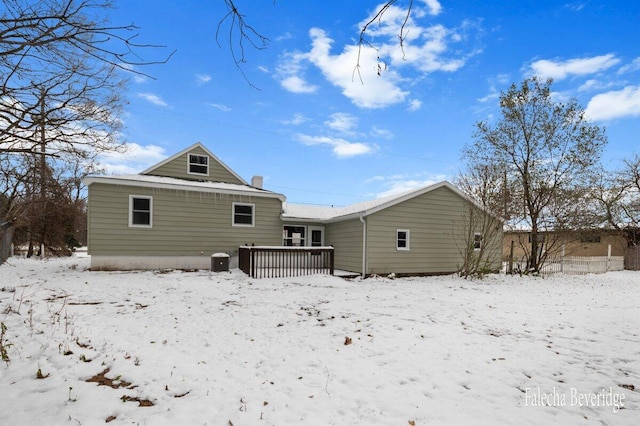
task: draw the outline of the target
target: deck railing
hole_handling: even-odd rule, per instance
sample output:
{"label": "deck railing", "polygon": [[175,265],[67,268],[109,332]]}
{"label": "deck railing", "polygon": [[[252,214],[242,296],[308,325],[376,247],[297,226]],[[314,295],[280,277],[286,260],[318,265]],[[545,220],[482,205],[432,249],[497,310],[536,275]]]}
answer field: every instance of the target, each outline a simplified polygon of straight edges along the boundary
{"label": "deck railing", "polygon": [[239,251],[239,268],[253,278],[284,277],[318,274],[334,275],[334,247],[301,247],[267,246],[240,246]]}

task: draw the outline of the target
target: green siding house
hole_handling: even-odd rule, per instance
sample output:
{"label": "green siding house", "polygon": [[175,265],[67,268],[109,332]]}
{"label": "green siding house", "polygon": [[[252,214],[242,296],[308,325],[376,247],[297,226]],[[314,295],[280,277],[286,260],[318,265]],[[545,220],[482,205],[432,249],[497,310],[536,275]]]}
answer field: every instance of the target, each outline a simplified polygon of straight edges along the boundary
{"label": "green siding house", "polygon": [[[104,176],[90,176],[85,179],[88,189],[88,245],[92,269],[162,269],[166,268],[209,269],[212,254],[222,252],[230,254],[232,267],[237,265],[238,248],[243,245],[270,246],[333,246],[335,251],[335,269],[364,274],[437,274],[457,272],[462,260],[461,239],[465,226],[465,212],[474,204],[450,183],[444,182],[399,195],[339,208],[289,204],[284,195],[263,189],[261,177],[254,177],[250,185],[201,144],[197,143],[136,175]],[[495,266],[501,262],[501,239],[496,244]],[[502,236],[502,224],[496,221],[499,231]]]}

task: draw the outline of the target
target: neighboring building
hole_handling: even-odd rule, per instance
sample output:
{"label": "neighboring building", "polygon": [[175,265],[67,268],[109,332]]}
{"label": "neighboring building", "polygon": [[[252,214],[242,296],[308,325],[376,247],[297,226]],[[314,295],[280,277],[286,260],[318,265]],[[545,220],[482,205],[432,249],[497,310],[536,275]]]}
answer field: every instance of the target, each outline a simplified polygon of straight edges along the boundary
{"label": "neighboring building", "polygon": [[[209,268],[211,254],[223,251],[232,255],[232,266],[239,246],[247,244],[261,246],[333,246],[335,250],[335,269],[363,274],[431,274],[450,273],[458,270],[465,244],[461,236],[465,228],[465,212],[477,208],[461,192],[448,182],[443,182],[400,195],[340,208],[288,204],[284,195],[262,189],[262,178],[256,176],[249,185],[201,144],[197,143],[137,175],[117,176],[94,176],[84,179],[89,188],[88,205],[88,243],[92,269],[106,269]],[[478,250],[482,244],[492,245],[494,267],[499,268],[501,259],[502,223],[495,219],[498,238],[485,242],[477,232],[472,239]]]}
{"label": "neighboring building", "polygon": [[[567,232],[543,232],[537,237],[542,244],[542,250],[550,250],[551,257],[560,255],[571,256],[608,256],[609,245],[611,249],[611,256],[624,256],[628,244],[626,236],[615,230],[607,229],[594,229],[590,230]],[[527,231],[505,231],[503,241],[503,257],[506,261],[509,257],[512,242],[514,242],[514,260],[522,259],[525,255],[523,244],[530,251],[531,239],[531,233]]]}

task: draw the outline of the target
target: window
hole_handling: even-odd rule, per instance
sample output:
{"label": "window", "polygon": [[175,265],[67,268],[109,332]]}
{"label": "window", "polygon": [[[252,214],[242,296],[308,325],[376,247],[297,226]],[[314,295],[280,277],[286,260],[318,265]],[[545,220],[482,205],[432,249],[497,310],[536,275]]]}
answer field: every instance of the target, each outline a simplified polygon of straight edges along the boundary
{"label": "window", "polygon": [[322,230],[317,229],[313,229],[312,231],[311,229],[311,246],[314,247],[319,247],[323,245],[322,234]]}
{"label": "window", "polygon": [[[539,233],[538,235],[537,233],[537,240],[538,244],[543,244],[545,241],[545,236],[543,233]],[[531,243],[533,239],[531,234],[528,234],[528,242]]]}
{"label": "window", "polygon": [[255,216],[255,204],[237,203],[233,203],[232,208],[233,215],[232,220],[233,226],[244,226],[253,227],[255,222],[254,220]]}
{"label": "window", "polygon": [[397,232],[397,244],[396,246],[397,250],[409,250],[410,248],[410,231],[408,230],[398,229]]}
{"label": "window", "polygon": [[580,236],[580,241],[583,243],[600,243],[601,241],[601,235],[597,233],[582,233]]}
{"label": "window", "polygon": [[129,200],[129,227],[143,227],[152,228],[152,197],[148,196],[144,196],[130,195]]}
{"label": "window", "polygon": [[482,233],[475,233],[474,236],[473,246],[475,251],[478,251],[482,249],[483,241],[483,237]]}
{"label": "window", "polygon": [[209,175],[208,162],[209,157],[205,155],[188,154],[188,173],[190,174]]}
{"label": "window", "polygon": [[305,246],[305,234],[306,228],[303,226],[293,226],[285,225],[283,228],[283,246]]}

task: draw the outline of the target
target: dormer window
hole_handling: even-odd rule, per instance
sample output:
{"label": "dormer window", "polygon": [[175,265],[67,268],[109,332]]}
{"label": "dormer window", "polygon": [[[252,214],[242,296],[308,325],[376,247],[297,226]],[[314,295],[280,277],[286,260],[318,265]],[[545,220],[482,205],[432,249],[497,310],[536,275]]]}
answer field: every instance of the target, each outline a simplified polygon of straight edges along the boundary
{"label": "dormer window", "polygon": [[209,157],[205,155],[188,154],[188,174],[209,175],[209,166],[208,161]]}

